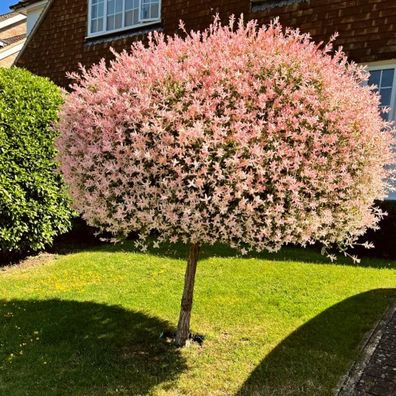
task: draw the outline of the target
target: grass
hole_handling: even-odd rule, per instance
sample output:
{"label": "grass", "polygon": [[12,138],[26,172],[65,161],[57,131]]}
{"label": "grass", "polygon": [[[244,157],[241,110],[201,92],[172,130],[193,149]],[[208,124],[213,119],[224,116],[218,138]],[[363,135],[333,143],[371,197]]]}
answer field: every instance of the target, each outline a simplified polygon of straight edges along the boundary
{"label": "grass", "polygon": [[293,249],[284,250],[280,254],[240,258],[224,247],[204,248],[198,268],[192,330],[206,336],[204,346],[193,345],[181,350],[159,339],[160,332],[174,330],[178,315],[185,267],[185,251],[180,247],[144,254],[135,252],[129,244],[120,247],[106,246],[74,253],[41,258],[0,271],[0,395],[20,396],[67,395],[79,396],[104,395],[331,395],[340,378],[358,355],[361,341],[396,295],[396,262],[367,259],[359,266],[348,263],[331,264],[313,251]]}

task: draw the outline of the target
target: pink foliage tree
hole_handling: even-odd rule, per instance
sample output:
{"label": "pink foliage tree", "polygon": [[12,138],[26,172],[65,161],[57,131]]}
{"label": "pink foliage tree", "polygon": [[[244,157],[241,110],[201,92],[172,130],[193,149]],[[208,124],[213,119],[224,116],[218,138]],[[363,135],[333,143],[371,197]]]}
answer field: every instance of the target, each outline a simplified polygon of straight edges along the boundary
{"label": "pink foliage tree", "polygon": [[176,341],[178,345],[184,345],[189,334],[194,282],[200,245],[221,242],[239,249],[243,253],[251,251],[276,251],[286,244],[308,245],[318,241],[326,246],[334,244],[344,247],[352,244],[369,228],[375,227],[383,214],[372,204],[387,195],[387,171],[385,165],[391,162],[391,126],[381,118],[378,95],[363,83],[368,79],[365,70],[348,61],[342,51],[333,51],[331,43],[323,47],[296,30],[284,29],[276,22],[260,28],[254,20],[245,25],[242,19],[236,25],[233,19],[223,27],[218,19],[204,32],[184,32],[182,36],[166,37],[161,34],[150,35],[148,45],[134,44],[131,51],[117,54],[109,66],[103,62],[72,76],[76,80],[63,108],[59,125],[61,135],[57,143],[62,170],[77,208],[89,223],[118,237],[139,231],[138,247],[145,249],[154,230],[157,244],[165,241],[189,243],[189,255]]}

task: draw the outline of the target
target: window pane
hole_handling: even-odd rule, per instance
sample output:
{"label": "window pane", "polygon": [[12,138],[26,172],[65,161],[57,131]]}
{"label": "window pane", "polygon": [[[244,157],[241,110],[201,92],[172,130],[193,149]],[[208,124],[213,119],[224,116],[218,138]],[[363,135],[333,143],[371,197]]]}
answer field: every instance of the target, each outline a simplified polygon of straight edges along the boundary
{"label": "window pane", "polygon": [[387,70],[383,70],[382,74],[381,87],[392,87],[393,85],[394,73],[394,69],[385,69]]}
{"label": "window pane", "polygon": [[115,22],[115,18],[114,16],[110,16],[108,17],[107,18],[107,30],[114,30]]}
{"label": "window pane", "polygon": [[160,12],[159,7],[159,0],[142,0],[141,19],[144,20],[158,19],[159,17]]}
{"label": "window pane", "polygon": [[141,16],[142,20],[149,19],[150,17],[149,18],[150,11],[149,13],[150,8],[148,4],[142,4],[142,12]]}
{"label": "window pane", "polygon": [[116,0],[116,4],[115,11],[117,13],[122,13],[123,9],[123,0]]}
{"label": "window pane", "polygon": [[99,19],[97,21],[97,28],[98,30],[96,31],[100,32],[103,31],[103,22],[104,22],[103,18]]}
{"label": "window pane", "polygon": [[369,85],[375,85],[379,86],[380,85],[381,75],[381,70],[374,70],[376,71],[371,71],[370,73],[369,82],[368,80]]}
{"label": "window pane", "polygon": [[133,26],[139,23],[139,15],[138,8],[135,8],[137,9],[131,11],[127,11],[125,15],[125,26]]}
{"label": "window pane", "polygon": [[133,20],[134,12],[132,11],[127,11],[125,14],[125,24],[126,28],[128,26],[132,26],[133,24]]}
{"label": "window pane", "polygon": [[390,106],[392,90],[392,88],[385,88],[380,90],[381,104],[381,106]]}
{"label": "window pane", "polygon": [[107,31],[109,31],[122,28],[123,6],[123,1],[125,0],[107,0]]}
{"label": "window pane", "polygon": [[103,18],[104,14],[104,2],[100,2],[98,5],[98,17]]}
{"label": "window pane", "polygon": [[91,23],[91,31],[92,33],[96,33],[98,31],[97,24],[97,20],[92,20]]}
{"label": "window pane", "polygon": [[118,29],[122,27],[122,14],[117,14],[115,17],[115,29]]}
{"label": "window pane", "polygon": [[126,0],[125,3],[125,9],[126,11],[130,10],[134,8],[134,0]]}
{"label": "window pane", "polygon": [[90,28],[90,32],[93,33],[97,33],[103,31],[104,19],[103,21],[104,9],[104,0],[92,0],[91,13]]}
{"label": "window pane", "polygon": [[115,12],[115,0],[108,0],[107,7],[107,14],[110,15],[114,14]]}
{"label": "window pane", "polygon": [[125,4],[125,8],[126,12],[125,15],[125,26],[131,26],[135,25],[139,23],[139,0],[126,0]]}
{"label": "window pane", "polygon": [[156,19],[160,18],[159,17],[159,4],[155,4],[151,6],[151,18]]}

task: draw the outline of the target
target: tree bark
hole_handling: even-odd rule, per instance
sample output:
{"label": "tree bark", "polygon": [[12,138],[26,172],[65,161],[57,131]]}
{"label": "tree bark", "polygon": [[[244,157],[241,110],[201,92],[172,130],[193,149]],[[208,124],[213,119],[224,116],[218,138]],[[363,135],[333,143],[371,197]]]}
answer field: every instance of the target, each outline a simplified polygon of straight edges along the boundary
{"label": "tree bark", "polygon": [[190,323],[194,289],[195,278],[200,247],[198,244],[191,244],[189,248],[188,259],[186,271],[185,276],[184,289],[182,298],[181,303],[181,308],[178,325],[176,336],[176,345],[180,347],[185,346],[190,334]]}

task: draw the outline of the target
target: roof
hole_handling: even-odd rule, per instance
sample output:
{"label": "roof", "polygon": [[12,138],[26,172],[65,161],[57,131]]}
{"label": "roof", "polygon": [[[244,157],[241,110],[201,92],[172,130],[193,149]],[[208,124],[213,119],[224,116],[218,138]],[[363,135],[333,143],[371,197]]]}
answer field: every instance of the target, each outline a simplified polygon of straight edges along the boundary
{"label": "roof", "polygon": [[24,7],[37,3],[44,1],[42,0],[22,0],[17,3],[9,7],[12,8],[10,9],[17,10]]}
{"label": "roof", "polygon": [[[16,25],[21,26],[21,24],[26,24],[26,19],[27,19],[26,15],[24,15],[18,12],[11,12],[9,13],[0,15],[0,30],[4,32],[4,31],[9,29]],[[20,34],[24,31],[21,31],[13,33],[16,34],[16,33]]]}
{"label": "roof", "polygon": [[11,11],[13,12],[11,12],[4,14],[0,15],[0,22],[5,21],[18,15],[18,14],[19,13]]}
{"label": "roof", "polygon": [[2,42],[6,44],[6,46],[13,44],[22,40],[25,38],[26,38],[27,34],[25,33],[26,34],[22,34],[7,38],[8,39],[1,39],[1,43]]}

